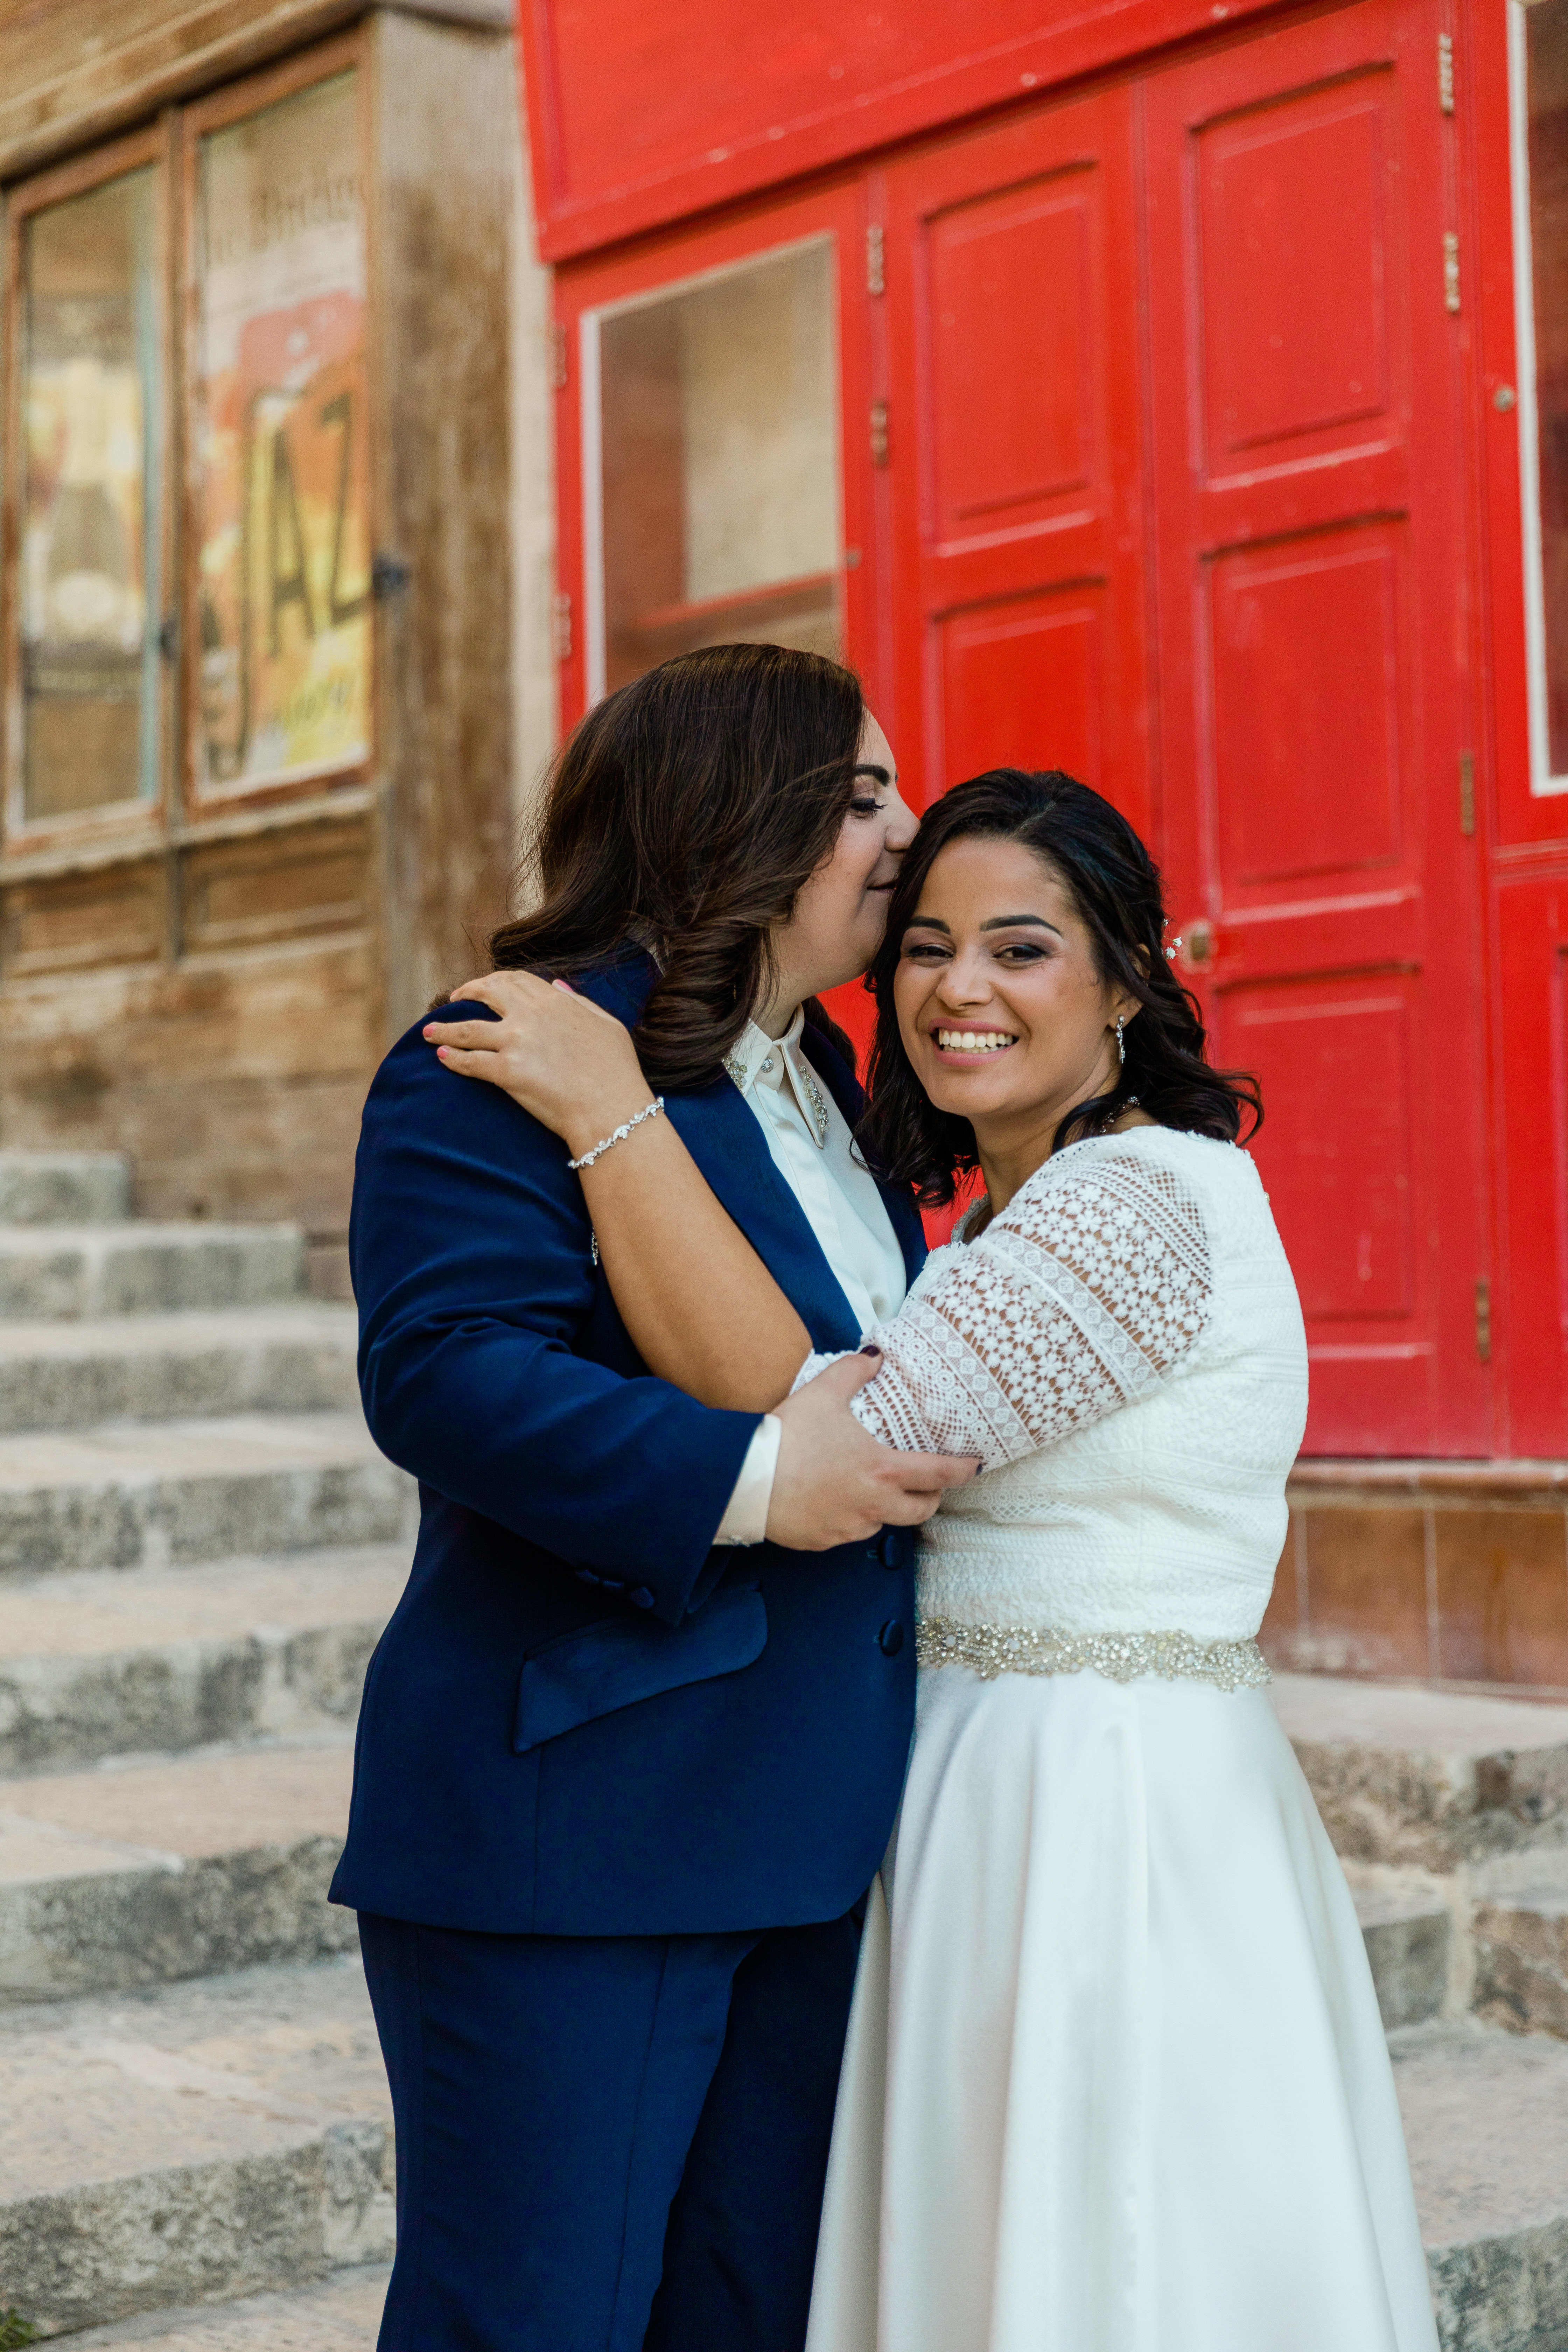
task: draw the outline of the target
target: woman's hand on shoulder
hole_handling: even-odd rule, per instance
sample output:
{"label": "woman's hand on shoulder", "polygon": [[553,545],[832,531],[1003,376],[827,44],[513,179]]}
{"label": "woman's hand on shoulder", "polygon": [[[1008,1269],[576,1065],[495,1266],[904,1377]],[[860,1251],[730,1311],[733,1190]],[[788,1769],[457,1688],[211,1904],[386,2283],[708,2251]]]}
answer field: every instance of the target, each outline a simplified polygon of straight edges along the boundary
{"label": "woman's hand on shoulder", "polygon": [[575,1158],[645,1106],[650,1097],[629,1033],[621,1022],[560,981],[552,983],[528,972],[508,969],[476,978],[451,992],[450,1003],[480,1002],[499,1016],[496,1020],[429,1021],[422,1033],[446,1066],[460,1075],[495,1085],[564,1140]]}

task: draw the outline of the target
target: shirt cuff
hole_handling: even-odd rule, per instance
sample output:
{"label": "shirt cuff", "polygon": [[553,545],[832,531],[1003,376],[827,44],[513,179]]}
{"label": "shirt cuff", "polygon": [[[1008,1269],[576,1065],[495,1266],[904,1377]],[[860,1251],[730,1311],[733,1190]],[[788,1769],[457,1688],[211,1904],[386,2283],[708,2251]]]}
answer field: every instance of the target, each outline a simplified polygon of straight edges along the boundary
{"label": "shirt cuff", "polygon": [[717,1546],[758,1544],[765,1539],[766,1523],[784,1428],[775,1414],[763,1415],[752,1438],[736,1483],[712,1542]]}

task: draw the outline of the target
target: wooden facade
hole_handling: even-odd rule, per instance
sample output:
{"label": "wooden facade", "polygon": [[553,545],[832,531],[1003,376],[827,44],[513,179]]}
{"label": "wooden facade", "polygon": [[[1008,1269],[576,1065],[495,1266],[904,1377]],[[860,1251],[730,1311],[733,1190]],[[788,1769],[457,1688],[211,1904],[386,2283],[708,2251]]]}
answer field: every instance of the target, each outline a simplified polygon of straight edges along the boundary
{"label": "wooden facade", "polygon": [[384,8],[141,0],[113,11],[68,0],[49,9],[0,5],[0,166],[6,241],[3,615],[5,828],[0,839],[0,1139],[11,1146],[113,1147],[133,1155],[142,1208],[158,1214],[294,1215],[310,1230],[322,1286],[339,1287],[353,1141],[366,1081],[388,1042],[468,964],[503,890],[516,818],[552,732],[542,278],[530,254],[510,25],[490,0]]}
{"label": "wooden facade", "polygon": [[[1203,998],[1220,1056],[1260,1073],[1269,1111],[1257,1150],[1299,1278],[1312,1349],[1312,1407],[1292,1538],[1269,1627],[1277,1654],[1303,1664],[1568,1691],[1568,4],[1563,0],[1343,0],[1343,5],[1110,0],[1066,11],[1010,0],[960,13],[919,0],[850,14],[816,0],[767,13],[728,0],[675,0],[653,20],[625,0],[521,0],[541,248],[556,263],[562,719],[675,645],[787,631],[857,662],[917,804],[996,760],[1068,768],[1108,791],[1148,835],[1168,872],[1183,973]],[[836,528],[805,527],[823,478],[837,501]]]}

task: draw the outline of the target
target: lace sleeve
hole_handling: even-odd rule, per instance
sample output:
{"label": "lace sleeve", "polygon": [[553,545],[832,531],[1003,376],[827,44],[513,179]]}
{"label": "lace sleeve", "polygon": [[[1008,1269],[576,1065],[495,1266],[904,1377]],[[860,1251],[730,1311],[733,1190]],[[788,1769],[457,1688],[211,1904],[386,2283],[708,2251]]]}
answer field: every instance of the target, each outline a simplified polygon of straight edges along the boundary
{"label": "lace sleeve", "polygon": [[1047,1162],[974,1244],[952,1255],[931,1282],[916,1286],[896,1318],[866,1335],[884,1350],[884,1367],[851,1401],[858,1417],[883,1443],[900,1450],[978,1454],[986,1469],[1024,1456],[1150,1392],[1173,1372],[1207,1325],[1210,1304],[1210,1260],[1201,1211],[1183,1182],[1170,1171],[1131,1154],[1095,1156],[1058,1175]]}

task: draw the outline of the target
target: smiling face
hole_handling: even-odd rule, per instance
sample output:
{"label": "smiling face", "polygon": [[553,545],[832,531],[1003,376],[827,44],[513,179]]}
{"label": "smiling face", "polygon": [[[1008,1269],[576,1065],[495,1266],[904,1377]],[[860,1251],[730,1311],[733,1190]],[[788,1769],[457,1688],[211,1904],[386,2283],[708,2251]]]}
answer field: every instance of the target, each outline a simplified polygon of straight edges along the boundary
{"label": "smiling face", "polygon": [[1044,858],[1017,841],[985,835],[959,837],[936,856],[904,933],[893,986],[900,1036],[918,1079],[936,1107],[971,1121],[983,1161],[994,1153],[1046,1158],[1061,1118],[1079,1103],[1113,1091],[1119,1069],[1114,1024],[1137,1013],[1137,999],[1100,979],[1091,933],[1061,877]]}
{"label": "smiling face", "polygon": [[771,1035],[783,1033],[802,999],[861,976],[882,943],[889,898],[903,855],[915,835],[916,821],[898,792],[896,764],[888,739],[868,711],[865,716],[851,799],[832,855],[799,890],[789,920],[775,926],[771,936],[779,978],[767,1004],[758,1008],[755,1016]]}

